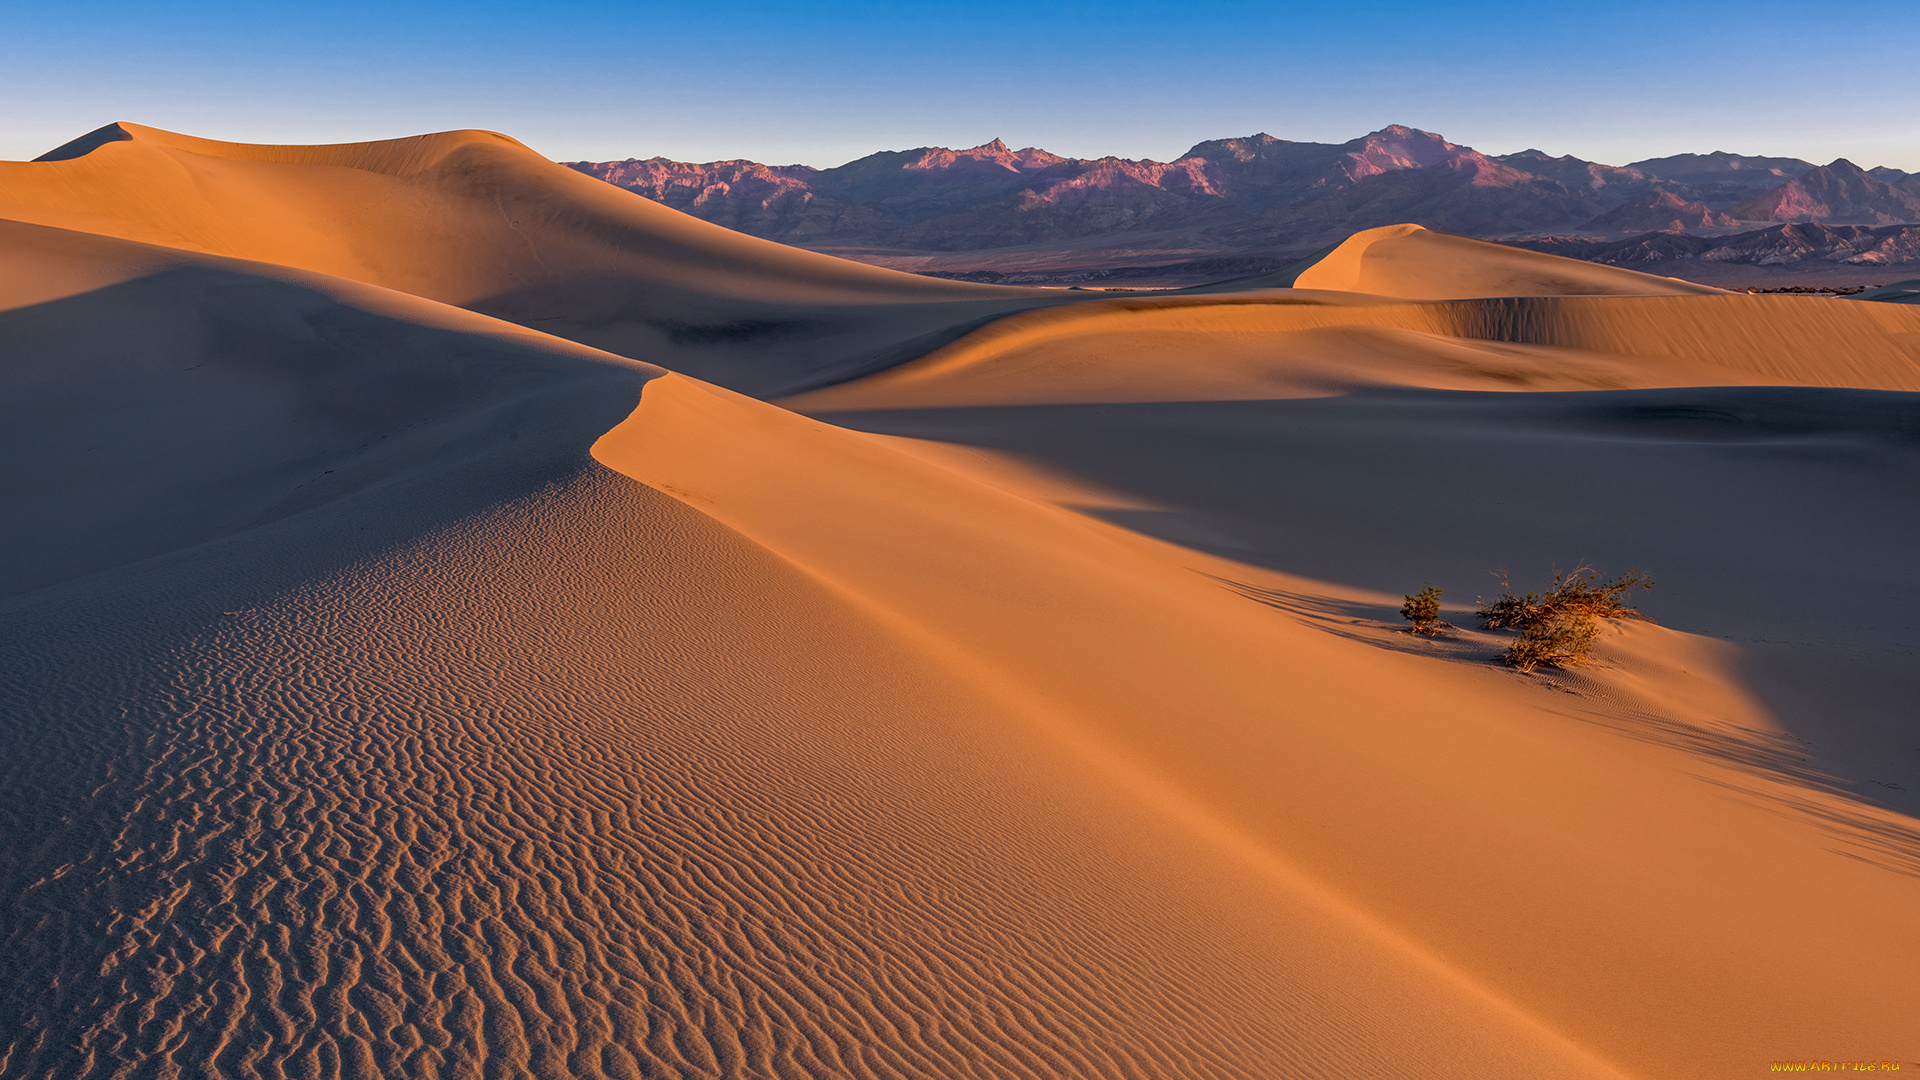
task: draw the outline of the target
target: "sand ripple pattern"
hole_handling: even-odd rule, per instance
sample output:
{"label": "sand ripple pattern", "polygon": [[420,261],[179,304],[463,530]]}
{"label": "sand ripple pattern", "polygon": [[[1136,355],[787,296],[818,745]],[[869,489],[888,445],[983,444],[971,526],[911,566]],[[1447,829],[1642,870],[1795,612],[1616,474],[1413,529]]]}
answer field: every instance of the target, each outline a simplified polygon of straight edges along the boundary
{"label": "sand ripple pattern", "polygon": [[[434,529],[415,492],[312,514],[246,538],[9,602],[0,708],[9,746],[0,800],[14,844],[0,868],[6,976],[0,982],[0,1077],[1237,1076],[1393,1072],[1405,1065],[1365,1032],[1392,994],[1361,1001],[1313,966],[1335,964],[1308,934],[1289,944],[1284,912],[1197,872],[1165,873],[1178,847],[1063,779],[984,704],[833,604],[776,559],[680,505],[597,466],[576,466],[527,495]],[[1473,1041],[1408,998],[1393,1024],[1442,1045]]]}

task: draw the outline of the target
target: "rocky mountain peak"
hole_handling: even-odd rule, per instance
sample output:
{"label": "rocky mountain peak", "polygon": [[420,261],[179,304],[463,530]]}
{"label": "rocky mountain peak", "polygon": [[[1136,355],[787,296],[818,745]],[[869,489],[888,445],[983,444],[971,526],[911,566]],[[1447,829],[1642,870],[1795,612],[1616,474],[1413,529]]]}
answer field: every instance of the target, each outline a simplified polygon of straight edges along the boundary
{"label": "rocky mountain peak", "polygon": [[1881,225],[1920,220],[1920,196],[1877,178],[1846,158],[1838,158],[1827,165],[1815,168],[1775,189],[1732,208],[1729,212],[1739,219],[1763,221],[1851,223]]}
{"label": "rocky mountain peak", "polygon": [[1400,125],[1390,125],[1344,145],[1346,162],[1343,168],[1346,180],[1354,182],[1395,170],[1488,165],[1497,168],[1495,164],[1473,149],[1454,144],[1436,134]]}

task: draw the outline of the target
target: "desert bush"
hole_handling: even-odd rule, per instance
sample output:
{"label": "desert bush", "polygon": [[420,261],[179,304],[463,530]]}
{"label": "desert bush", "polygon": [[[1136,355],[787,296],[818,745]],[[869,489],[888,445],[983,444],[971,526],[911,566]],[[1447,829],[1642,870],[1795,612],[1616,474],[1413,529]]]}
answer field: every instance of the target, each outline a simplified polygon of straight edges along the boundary
{"label": "desert bush", "polygon": [[1553,584],[1543,593],[1514,594],[1504,570],[1496,571],[1504,590],[1493,602],[1484,602],[1478,613],[1488,629],[1517,628],[1523,632],[1509,647],[1504,659],[1521,671],[1531,671],[1542,664],[1563,667],[1585,664],[1598,633],[1598,618],[1645,619],[1626,598],[1633,592],[1654,587],[1653,578],[1637,569],[1604,581],[1591,566],[1583,563],[1570,571],[1556,574]]}
{"label": "desert bush", "polygon": [[1543,664],[1564,668],[1584,665],[1591,662],[1589,655],[1598,634],[1598,621],[1590,616],[1568,616],[1558,619],[1537,621],[1527,625],[1520,635],[1510,644],[1503,657],[1506,662],[1524,672],[1530,672]]}
{"label": "desert bush", "polygon": [[1410,632],[1416,634],[1440,634],[1452,626],[1439,620],[1442,589],[1427,585],[1419,593],[1406,596],[1400,614],[1411,624]]}
{"label": "desert bush", "polygon": [[1500,595],[1477,612],[1489,629],[1526,626],[1536,622],[1571,615],[1582,615],[1595,618],[1646,618],[1624,599],[1631,592],[1653,588],[1654,582],[1650,576],[1636,569],[1611,579],[1601,580],[1591,566],[1582,564],[1571,571],[1556,574],[1553,585],[1543,594],[1531,592],[1521,595],[1513,594],[1505,570],[1493,571],[1504,586]]}

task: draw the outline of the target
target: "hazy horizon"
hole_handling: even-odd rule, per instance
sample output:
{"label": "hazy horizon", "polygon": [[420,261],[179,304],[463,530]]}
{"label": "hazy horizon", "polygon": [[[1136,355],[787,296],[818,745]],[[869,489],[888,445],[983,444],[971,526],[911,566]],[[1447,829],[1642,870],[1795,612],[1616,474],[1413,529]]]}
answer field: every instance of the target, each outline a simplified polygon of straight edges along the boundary
{"label": "hazy horizon", "polygon": [[306,143],[366,140],[471,126],[503,131],[559,161],[661,156],[690,161],[733,159],[830,167],[885,149],[978,145],[994,138],[1077,157],[1173,158],[1198,141],[1264,132],[1295,141],[1339,142],[1399,122],[1496,155],[1530,148],[1614,164],[1675,153],[1720,151],[1920,170],[1920,129],[1877,116],[1872,101],[1910,97],[1920,84],[1908,53],[1920,33],[1920,8],[1883,2],[1854,5],[1847,20],[1810,21],[1788,4],[1631,3],[1597,24],[1587,15],[1499,1],[1448,6],[1376,1],[1359,9],[1221,2],[1177,11],[1123,2],[1094,19],[997,3],[957,10],[860,4],[819,12],[801,4],[751,3],[722,13],[576,2],[542,7],[350,4],[320,12],[227,3],[138,5],[100,0],[20,13],[0,51],[0,94],[9,104],[0,157],[27,160],[102,124],[123,120],[234,141]]}

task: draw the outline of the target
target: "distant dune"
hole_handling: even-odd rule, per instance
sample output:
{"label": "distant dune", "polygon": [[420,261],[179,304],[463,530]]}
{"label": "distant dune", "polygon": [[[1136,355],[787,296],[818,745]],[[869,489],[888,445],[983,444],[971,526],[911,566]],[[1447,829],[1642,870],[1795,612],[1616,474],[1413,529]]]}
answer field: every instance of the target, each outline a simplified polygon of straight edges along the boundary
{"label": "distant dune", "polygon": [[[1362,232],[1323,256],[1278,274],[1176,293],[1119,297],[1012,316],[897,368],[785,400],[803,411],[1079,402],[1255,400],[1351,392],[1360,388],[1409,385],[1460,390],[1595,390],[1687,385],[1796,385],[1920,391],[1912,338],[1916,325],[1904,312],[1855,303],[1810,306],[1797,298],[1731,295],[1688,283],[1544,256],[1408,226]],[[1450,292],[1455,302],[1407,302]]]}
{"label": "distant dune", "polygon": [[1317,289],[1417,299],[1558,295],[1702,295],[1719,291],[1680,280],[1603,267],[1426,230],[1418,226],[1398,225],[1358,232],[1326,252],[1274,274],[1239,279],[1197,291],[1275,287]]}
{"label": "distant dune", "polygon": [[[1915,638],[1920,306],[1741,294],[1399,224],[1356,233],[1283,270],[1179,293],[1121,295],[954,284],[881,270],[724,231],[475,131],[333,147],[246,147],[115,124],[0,178],[0,735],[0,1077],[1749,1077],[1785,1060],[1920,1062],[1911,974],[1920,961],[1920,757],[1914,756]],[[1503,565],[1522,589],[1577,559],[1655,573],[1646,620],[1605,625],[1593,667],[1518,674],[1470,612]],[[1401,595],[1443,585],[1453,636],[1417,639],[1401,630]],[[1428,144],[1412,136],[1351,161],[1385,171]]]}

